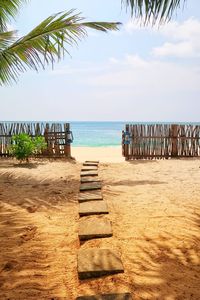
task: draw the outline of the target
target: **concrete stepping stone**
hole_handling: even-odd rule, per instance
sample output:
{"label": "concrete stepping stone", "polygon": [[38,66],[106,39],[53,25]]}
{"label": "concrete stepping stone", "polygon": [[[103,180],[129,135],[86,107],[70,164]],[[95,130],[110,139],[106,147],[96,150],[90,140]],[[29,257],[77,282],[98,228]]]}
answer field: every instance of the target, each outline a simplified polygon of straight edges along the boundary
{"label": "concrete stepping stone", "polygon": [[84,202],[79,204],[79,215],[82,216],[103,214],[107,214],[109,213],[108,211],[107,204],[103,201],[90,201],[88,202]]}
{"label": "concrete stepping stone", "polygon": [[99,164],[99,161],[87,160],[86,159],[85,163],[95,163]]}
{"label": "concrete stepping stone", "polygon": [[99,200],[97,201],[103,200],[102,194],[101,191],[97,190],[95,191],[83,192],[79,193],[79,197],[78,200],[81,204],[81,202],[85,202],[95,200]]}
{"label": "concrete stepping stone", "polygon": [[98,167],[96,166],[83,166],[81,170],[82,171],[90,171],[94,170],[94,171],[98,170]]}
{"label": "concrete stepping stone", "polygon": [[88,183],[82,183],[80,186],[80,191],[95,190],[101,189],[102,187],[102,186],[101,182],[90,182]]}
{"label": "concrete stepping stone", "polygon": [[108,249],[91,248],[89,249],[83,249],[79,250],[78,255],[78,273],[79,279],[85,279],[92,278],[119,273],[123,273],[124,271],[123,265],[118,253],[112,250],[112,251]]}
{"label": "concrete stepping stone", "polygon": [[90,170],[92,171],[81,171],[80,175],[81,177],[84,176],[98,176],[98,171]]}
{"label": "concrete stepping stone", "polygon": [[115,294],[104,294],[85,296],[80,296],[75,299],[77,300],[131,300],[133,299],[130,293],[117,293]]}
{"label": "concrete stepping stone", "polygon": [[98,163],[94,162],[85,162],[84,161],[83,166],[98,166]]}
{"label": "concrete stepping stone", "polygon": [[112,235],[112,230],[111,223],[107,218],[103,217],[104,218],[100,217],[93,216],[82,219],[79,222],[79,233],[78,231],[79,238],[81,241],[96,238],[111,237]]}
{"label": "concrete stepping stone", "polygon": [[83,176],[85,177],[81,177],[81,183],[97,182],[101,182],[99,178],[95,176],[94,177],[90,176]]}

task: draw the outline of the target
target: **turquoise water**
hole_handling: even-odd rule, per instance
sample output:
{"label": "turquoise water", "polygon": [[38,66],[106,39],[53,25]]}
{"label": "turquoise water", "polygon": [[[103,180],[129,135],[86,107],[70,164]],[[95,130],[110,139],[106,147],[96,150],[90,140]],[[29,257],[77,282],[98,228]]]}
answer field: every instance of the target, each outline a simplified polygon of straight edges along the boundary
{"label": "turquoise water", "polygon": [[[73,146],[87,146],[91,147],[112,146],[117,146],[121,145],[122,135],[122,130],[124,130],[126,124],[153,124],[157,123],[158,124],[163,122],[105,122],[79,122],[71,121],[70,124],[72,132],[74,137]],[[179,122],[164,122],[165,124],[169,123],[188,124],[192,124],[199,125],[200,123],[193,122],[189,123]],[[57,123],[68,123],[61,121],[42,121],[40,122]],[[30,123],[27,121],[20,121],[23,123]],[[11,121],[7,122],[5,123],[10,123]]]}
{"label": "turquoise water", "polygon": [[[117,146],[121,145],[122,136],[122,132],[125,128],[125,124],[158,124],[163,122],[70,122],[71,129],[73,133],[74,139],[73,146],[87,146],[91,147],[112,146]],[[164,122],[165,124],[169,123],[182,124],[194,124],[199,125],[199,123],[193,122],[189,123],[185,122]]]}
{"label": "turquoise water", "polygon": [[88,146],[92,147],[109,146],[117,146],[121,144],[121,141],[122,131],[124,128],[125,122],[70,122],[71,129],[73,133],[74,139],[73,146]]}

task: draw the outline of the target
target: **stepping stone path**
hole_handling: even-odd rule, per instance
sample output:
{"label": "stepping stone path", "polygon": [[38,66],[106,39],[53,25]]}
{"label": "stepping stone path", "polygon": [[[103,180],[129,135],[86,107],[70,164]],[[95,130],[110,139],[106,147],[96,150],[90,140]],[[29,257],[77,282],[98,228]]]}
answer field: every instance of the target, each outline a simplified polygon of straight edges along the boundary
{"label": "stepping stone path", "polygon": [[132,300],[132,297],[130,293],[121,293],[119,294],[105,294],[99,295],[83,296],[77,297],[76,300]]}
{"label": "stepping stone path", "polygon": [[80,193],[79,196],[78,200],[79,202],[80,203],[89,201],[98,200],[98,201],[103,200],[102,194],[101,192],[97,190],[98,191],[84,192]]}
{"label": "stepping stone path", "polygon": [[84,240],[88,240],[94,238],[99,238],[108,237],[112,236],[112,232],[111,223],[107,218],[103,217],[88,217],[80,220],[79,225],[79,238],[81,241]]}
{"label": "stepping stone path", "polygon": [[97,277],[124,272],[122,262],[118,255],[115,251],[107,249],[92,248],[90,249],[79,250],[78,257],[78,271],[79,279],[85,279]]}
{"label": "stepping stone path", "polygon": [[82,171],[88,171],[95,170],[95,171],[99,168],[96,166],[83,166],[81,170]]}
{"label": "stepping stone path", "polygon": [[81,177],[86,176],[98,176],[98,172],[96,171],[90,170],[92,171],[81,171],[81,175],[80,173]]}
{"label": "stepping stone path", "polygon": [[[79,223],[79,240],[84,241],[95,238],[103,238],[112,236],[112,231],[111,222],[104,215],[109,213],[107,205],[103,198],[101,191],[102,184],[98,177],[98,167],[99,161],[85,161],[81,170],[80,176],[81,178],[80,191],[78,199],[79,203],[79,214],[80,218]],[[80,249],[78,252],[77,262],[78,270],[78,276],[80,280],[92,278],[124,272],[124,270],[120,256],[114,250],[94,248],[89,248],[87,249]],[[77,300],[131,300],[132,298],[130,293],[126,293],[122,294],[109,294],[81,296],[75,299]]]}
{"label": "stepping stone path", "polygon": [[93,215],[106,214],[110,213],[108,211],[107,205],[103,200],[101,201],[92,201],[81,203],[79,205],[79,215],[82,216]]}
{"label": "stepping stone path", "polygon": [[82,166],[94,166],[98,167],[98,163],[96,162],[86,162],[82,164],[84,165]]}
{"label": "stepping stone path", "polygon": [[90,182],[88,183],[82,183],[80,186],[80,191],[94,190],[101,189],[102,187],[102,186],[101,182]]}
{"label": "stepping stone path", "polygon": [[81,177],[81,183],[97,182],[100,182],[100,179],[96,176],[90,177],[92,176],[83,176],[85,177]]}

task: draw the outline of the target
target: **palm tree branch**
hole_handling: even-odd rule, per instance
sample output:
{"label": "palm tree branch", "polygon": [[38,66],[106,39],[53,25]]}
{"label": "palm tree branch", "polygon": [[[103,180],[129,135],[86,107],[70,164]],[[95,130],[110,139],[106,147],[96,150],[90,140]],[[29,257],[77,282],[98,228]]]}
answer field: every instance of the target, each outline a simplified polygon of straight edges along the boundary
{"label": "palm tree branch", "polygon": [[79,15],[81,14],[74,14],[73,10],[63,13],[59,13],[49,17],[46,19],[30,32],[7,47],[0,50],[0,84],[11,82],[18,77],[19,73],[24,71],[28,68],[38,71],[39,67],[43,68],[50,63],[53,65],[56,59],[60,59],[66,53],[70,54],[66,46],[72,46],[80,41],[87,33],[86,29],[89,28],[106,32],[109,30],[118,30],[119,23],[93,22],[81,22],[85,19]]}
{"label": "palm tree branch", "polygon": [[183,7],[186,0],[121,0],[122,4],[127,8],[131,8],[131,14],[144,20],[145,25],[146,24],[151,22],[154,23],[157,21],[160,23],[170,20],[174,12],[183,5]]}
{"label": "palm tree branch", "polygon": [[1,51],[9,46],[16,40],[16,31],[7,31],[5,32],[0,32],[0,47]]}
{"label": "palm tree branch", "polygon": [[24,3],[28,2],[28,0],[0,0],[0,31],[5,31],[7,27],[7,23],[12,19],[14,19],[19,10],[19,9],[22,5]]}

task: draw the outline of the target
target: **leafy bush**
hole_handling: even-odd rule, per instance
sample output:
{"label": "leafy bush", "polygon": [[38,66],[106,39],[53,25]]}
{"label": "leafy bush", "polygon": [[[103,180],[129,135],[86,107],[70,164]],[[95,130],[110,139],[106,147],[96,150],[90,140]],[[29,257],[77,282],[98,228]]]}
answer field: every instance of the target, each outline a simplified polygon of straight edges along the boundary
{"label": "leafy bush", "polygon": [[47,147],[44,137],[40,136],[38,136],[34,138],[30,137],[28,134],[22,133],[12,137],[12,143],[13,143],[10,149],[12,154],[19,160],[21,161],[25,160],[28,161],[28,160],[31,155],[39,153],[39,152]]}

